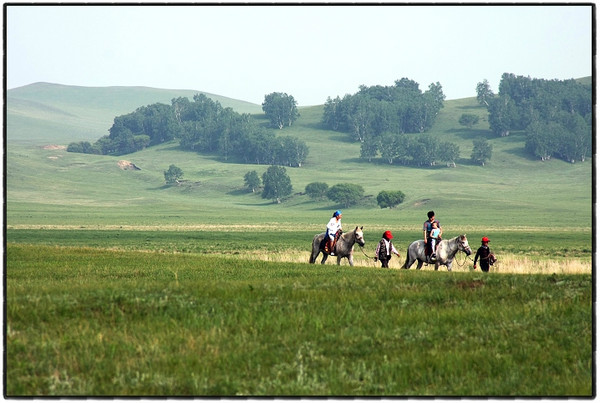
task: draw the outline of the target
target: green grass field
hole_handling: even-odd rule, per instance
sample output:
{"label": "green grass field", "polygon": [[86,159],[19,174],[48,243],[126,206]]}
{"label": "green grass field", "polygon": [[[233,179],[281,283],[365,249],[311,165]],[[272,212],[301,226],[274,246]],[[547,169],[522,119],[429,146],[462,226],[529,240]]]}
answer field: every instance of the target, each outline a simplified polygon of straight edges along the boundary
{"label": "green grass field", "polygon": [[[462,155],[456,167],[413,168],[366,162],[359,158],[359,144],[347,140],[346,135],[321,129],[322,106],[300,108],[301,119],[280,134],[301,137],[310,148],[309,159],[302,168],[286,168],[294,189],[291,197],[279,205],[244,190],[243,175],[253,169],[261,175],[268,167],[222,161],[213,156],[181,151],[175,142],[119,157],[67,153],[62,147],[73,141],[94,141],[107,133],[114,117],[155,102],[164,102],[196,92],[139,88],[81,88],[43,84],[7,91],[6,209],[6,394],[12,396],[188,396],[296,396],[589,396],[593,395],[592,336],[592,162],[536,161],[525,154],[523,132],[496,139],[487,128],[486,111],[472,98],[447,101],[431,134],[460,145]],[[460,255],[454,272],[425,270],[383,270],[356,249],[356,267],[307,264],[312,236],[321,231],[337,206],[330,201],[313,201],[303,194],[306,184],[316,181],[334,184],[345,182],[363,185],[367,196],[359,205],[344,209],[344,230],[363,225],[367,244],[363,251],[371,256],[382,232],[389,229],[402,256],[409,243],[422,237],[421,227],[428,210],[436,210],[447,238],[466,233],[474,250],[482,236],[489,236],[500,263],[488,274],[470,270],[471,261]],[[485,136],[493,146],[492,159],[483,167],[469,164],[473,138]],[[407,197],[396,209],[379,209],[374,198],[380,190],[402,190]],[[178,186],[165,186],[163,172],[172,163],[183,169],[185,182]],[[260,106],[218,97],[222,104],[260,117]],[[462,112],[480,114],[480,123],[471,130],[457,124]],[[120,170],[119,160],[135,162],[141,171]],[[392,267],[397,269],[404,259],[394,257]]]}
{"label": "green grass field", "polygon": [[474,273],[440,273],[267,262],[220,256],[111,251],[107,249],[39,247],[9,244],[7,278],[7,350],[6,395],[15,396],[387,396],[590,396],[592,392],[592,304],[591,275],[501,275]]}

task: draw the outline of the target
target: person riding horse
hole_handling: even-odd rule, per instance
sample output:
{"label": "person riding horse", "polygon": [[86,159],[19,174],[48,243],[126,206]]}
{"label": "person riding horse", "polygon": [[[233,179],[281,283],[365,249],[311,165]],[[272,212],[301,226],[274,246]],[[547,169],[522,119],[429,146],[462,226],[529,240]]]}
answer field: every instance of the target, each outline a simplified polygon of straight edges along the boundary
{"label": "person riding horse", "polygon": [[325,237],[326,243],[324,248],[325,252],[333,256],[334,254],[335,242],[341,233],[342,231],[342,225],[341,223],[342,213],[340,210],[336,210],[327,225]]}
{"label": "person riding horse", "polygon": [[[433,248],[433,241],[434,239],[431,235],[433,229],[433,223],[436,223],[439,233],[436,231],[434,234],[435,240],[440,241],[442,240],[442,229],[441,225],[439,221],[435,219],[435,215],[434,211],[427,212],[428,220],[424,222],[423,227],[424,239],[426,246],[426,250],[425,252],[429,259],[433,261],[435,258],[435,254],[436,252]],[[435,242],[438,247],[440,242]]]}

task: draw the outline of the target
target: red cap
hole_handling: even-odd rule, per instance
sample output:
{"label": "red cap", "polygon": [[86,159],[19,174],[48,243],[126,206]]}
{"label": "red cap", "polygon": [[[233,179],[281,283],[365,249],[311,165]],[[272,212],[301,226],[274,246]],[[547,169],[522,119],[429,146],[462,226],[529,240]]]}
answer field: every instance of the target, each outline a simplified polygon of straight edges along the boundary
{"label": "red cap", "polygon": [[482,240],[482,242],[489,242],[490,241],[488,237],[483,237]]}
{"label": "red cap", "polygon": [[389,231],[385,231],[384,236],[388,239],[392,239],[393,237],[391,231],[387,230]]}

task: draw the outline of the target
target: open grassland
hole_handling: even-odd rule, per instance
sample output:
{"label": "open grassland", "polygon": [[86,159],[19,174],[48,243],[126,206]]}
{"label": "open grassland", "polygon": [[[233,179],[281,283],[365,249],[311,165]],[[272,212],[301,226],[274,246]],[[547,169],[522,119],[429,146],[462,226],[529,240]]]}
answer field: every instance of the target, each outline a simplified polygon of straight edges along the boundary
{"label": "open grassland", "polygon": [[[307,263],[309,259],[312,237],[321,230],[316,226],[313,231],[295,231],[291,228],[257,226],[224,227],[214,226],[166,228],[127,227],[91,228],[63,227],[59,228],[7,228],[7,242],[32,245],[89,247],[117,251],[142,251],[181,254],[202,254],[238,257],[247,260],[261,260],[265,261]],[[592,270],[591,251],[591,233],[584,231],[571,231],[556,229],[545,232],[535,229],[482,231],[484,229],[470,228],[473,234],[484,233],[493,239],[491,246],[499,261],[492,271],[504,273],[539,274],[581,273],[590,274]],[[355,265],[367,267],[377,267],[372,258],[383,229],[371,229],[367,227],[364,231],[366,244],[364,248],[355,247]],[[398,268],[403,264],[406,249],[411,242],[420,238],[419,231],[395,231],[394,244],[401,254],[401,258],[394,257],[390,268]],[[468,257],[461,253],[457,257],[454,270],[471,271],[474,256]],[[471,246],[474,252],[479,245],[478,238],[475,234],[471,239]],[[468,231],[462,231],[445,237],[455,236]],[[431,270],[433,266],[425,266],[425,270]],[[330,259],[328,264],[332,264],[336,259]]]}
{"label": "open grassland", "polygon": [[358,267],[265,262],[224,256],[116,251],[79,247],[29,246],[9,243],[7,251],[6,395],[11,396],[275,396],[592,396],[592,275],[528,275],[400,271]]}
{"label": "open grassland", "polygon": [[[517,132],[503,138],[493,137],[487,126],[485,111],[473,98],[448,101],[430,134],[459,145],[462,153],[456,167],[413,168],[361,161],[359,144],[321,127],[322,106],[300,108],[300,120],[280,133],[304,139],[311,153],[302,168],[286,168],[294,189],[292,196],[279,205],[244,190],[243,174],[254,169],[261,175],[268,167],[240,163],[180,150],[175,141],[121,157],[66,153],[64,146],[73,141],[94,141],[107,134],[114,117],[155,102],[169,103],[176,96],[192,96],[194,92],[132,88],[96,89],[42,85],[7,93],[6,208],[6,393],[11,396],[136,395],[232,395],[587,396],[592,395],[592,189],[592,162],[569,164],[562,161],[533,161],[524,151],[525,134]],[[370,259],[383,231],[391,230],[401,258],[394,257],[390,267],[399,269],[408,243],[422,237],[421,225],[432,208],[442,222],[445,239],[465,233],[475,251],[482,236],[488,236],[499,261],[490,274],[471,270],[472,261],[460,253],[452,273],[424,270],[382,270]],[[327,200],[314,201],[302,192],[313,181],[360,184],[367,195],[358,205],[344,209],[344,230],[363,225],[367,246],[354,252],[357,267],[307,264],[313,234],[321,232],[337,205]],[[493,147],[492,159],[483,167],[469,163],[473,139],[485,136]],[[407,197],[396,209],[379,209],[374,198],[380,190],[402,190]],[[184,170],[184,182],[178,186],[165,186],[163,173],[172,163]],[[221,98],[222,104],[243,112],[260,114],[260,106]],[[480,123],[469,130],[456,123],[462,112],[480,115]],[[133,161],[141,171],[120,170],[119,160]]]}

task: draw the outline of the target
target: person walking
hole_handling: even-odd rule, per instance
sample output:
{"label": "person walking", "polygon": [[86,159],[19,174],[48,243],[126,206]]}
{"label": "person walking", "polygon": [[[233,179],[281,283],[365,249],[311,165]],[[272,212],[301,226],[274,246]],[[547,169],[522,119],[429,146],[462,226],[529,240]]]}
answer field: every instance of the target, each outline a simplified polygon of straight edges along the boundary
{"label": "person walking", "polygon": [[391,240],[393,236],[390,230],[383,232],[382,238],[378,244],[375,251],[375,261],[379,260],[381,262],[382,268],[389,268],[389,262],[392,256],[391,255],[392,253],[400,257],[400,255],[394,246]]}
{"label": "person walking", "polygon": [[488,272],[491,266],[495,261],[495,256],[492,254],[488,244],[490,242],[489,238],[484,236],[482,239],[482,244],[477,251],[476,255],[475,255],[473,268],[476,269],[477,267],[477,262],[479,258],[481,270],[484,272]]}

